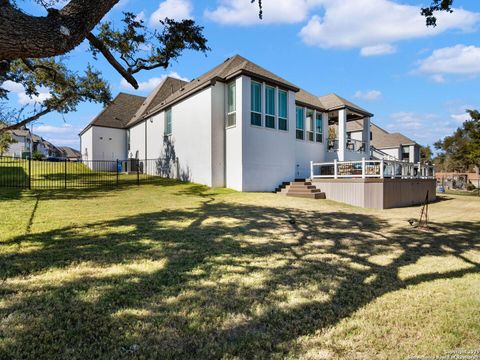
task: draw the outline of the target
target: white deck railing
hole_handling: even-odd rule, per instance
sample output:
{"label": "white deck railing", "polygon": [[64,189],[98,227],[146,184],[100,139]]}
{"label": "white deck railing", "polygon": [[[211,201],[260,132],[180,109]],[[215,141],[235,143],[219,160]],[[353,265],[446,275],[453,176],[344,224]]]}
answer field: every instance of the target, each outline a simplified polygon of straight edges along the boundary
{"label": "white deck railing", "polygon": [[359,161],[340,161],[334,160],[333,162],[317,163],[311,162],[311,179],[334,178],[334,179],[343,178],[393,178],[412,179],[416,178],[427,179],[435,178],[435,174],[433,166],[419,163],[413,163],[389,160],[369,160],[363,159]]}

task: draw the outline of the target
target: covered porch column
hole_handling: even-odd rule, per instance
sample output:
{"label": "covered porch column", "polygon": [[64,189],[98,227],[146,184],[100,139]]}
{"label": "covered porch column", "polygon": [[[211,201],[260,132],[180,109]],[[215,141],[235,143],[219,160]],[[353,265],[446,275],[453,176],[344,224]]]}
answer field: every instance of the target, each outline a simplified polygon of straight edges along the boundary
{"label": "covered porch column", "polygon": [[370,117],[364,117],[363,122],[363,129],[362,140],[364,144],[364,150],[367,159],[370,159],[371,154],[370,149]]}
{"label": "covered porch column", "polygon": [[343,109],[338,110],[338,160],[341,161],[345,161],[346,141],[346,134],[347,130],[346,126],[347,118],[347,111],[345,108]]}

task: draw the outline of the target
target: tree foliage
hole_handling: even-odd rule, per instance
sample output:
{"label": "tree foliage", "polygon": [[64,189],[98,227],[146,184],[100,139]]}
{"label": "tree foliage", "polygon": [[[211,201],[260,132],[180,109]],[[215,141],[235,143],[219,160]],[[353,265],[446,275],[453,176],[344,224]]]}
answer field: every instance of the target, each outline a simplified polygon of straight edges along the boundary
{"label": "tree foliage", "polygon": [[432,160],[432,156],[433,154],[430,146],[422,146],[420,149],[420,161],[423,163],[427,163],[431,161]]}
{"label": "tree foliage", "polygon": [[437,19],[435,15],[435,12],[443,11],[449,13],[453,12],[452,4],[453,6],[453,0],[433,0],[430,6],[421,9],[421,13],[426,19],[426,25],[435,27],[437,24]]}
{"label": "tree foliage", "polygon": [[457,129],[452,135],[448,136],[441,140],[437,141],[434,145],[436,149],[441,151],[438,156],[436,162],[443,170],[450,171],[466,171],[475,166],[480,168],[480,112],[476,110],[467,110],[471,119],[464,122],[462,126]]}
{"label": "tree foliage", "polygon": [[[45,7],[48,13],[44,20],[55,24],[64,22],[65,37],[81,36],[81,40],[87,39],[93,59],[103,56],[135,89],[139,87],[134,75],[141,71],[162,68],[166,69],[172,61],[178,59],[186,49],[204,53],[208,51],[207,40],[203,34],[203,27],[199,26],[191,19],[177,21],[167,18],[159,22],[160,30],[148,30],[143,21],[130,12],[125,12],[120,26],[116,27],[109,21],[98,23],[92,32],[88,25],[94,20],[86,18],[78,27],[73,18],[80,15],[90,16],[89,11],[108,12],[118,0],[96,0],[97,5],[91,1],[70,0],[59,10],[52,7],[65,4],[63,0],[31,0]],[[42,49],[42,41],[38,40],[38,58],[24,57],[16,53],[9,55],[9,48],[2,48],[2,39],[0,35],[0,100],[5,102],[9,94],[4,85],[7,81],[22,85],[26,94],[32,98],[40,93],[40,89],[49,91],[48,97],[39,103],[28,113],[22,108],[13,116],[5,110],[6,106],[0,107],[0,120],[10,123],[0,131],[21,127],[52,111],[63,113],[75,111],[79,103],[88,101],[106,104],[111,100],[111,96],[108,83],[102,79],[101,74],[89,63],[83,73],[70,70],[62,57],[41,56],[45,53],[62,53],[62,51],[51,47],[46,40],[42,40],[49,49]],[[18,15],[22,20],[29,17],[38,22],[44,18],[25,15],[14,1],[4,0],[0,2],[0,22],[2,17],[9,19]],[[65,52],[70,50],[70,44],[64,44]],[[91,14],[92,19],[100,18],[98,14]],[[39,39],[47,36],[50,34],[38,34]],[[29,54],[37,48],[25,50]],[[35,37],[30,40],[35,43]]]}
{"label": "tree foliage", "polygon": [[5,152],[7,152],[11,144],[13,144],[17,142],[12,136],[10,132],[1,132],[0,135],[0,156],[3,156]]}

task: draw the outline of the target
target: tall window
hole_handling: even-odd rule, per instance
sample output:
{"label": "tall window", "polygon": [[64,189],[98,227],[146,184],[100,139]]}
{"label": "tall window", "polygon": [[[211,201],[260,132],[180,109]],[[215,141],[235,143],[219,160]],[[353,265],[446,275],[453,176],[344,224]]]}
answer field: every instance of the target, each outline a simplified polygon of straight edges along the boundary
{"label": "tall window", "polygon": [[170,108],[165,111],[165,118],[164,131],[164,135],[166,135],[167,136],[172,134],[172,112],[171,108]]}
{"label": "tall window", "polygon": [[408,146],[402,146],[402,151],[401,160],[409,160],[410,151],[410,147]]}
{"label": "tall window", "polygon": [[270,86],[266,86],[265,89],[265,98],[266,106],[265,113],[266,111],[265,122],[265,126],[268,128],[275,128],[275,104],[276,106],[275,97],[275,88],[274,88]]}
{"label": "tall window", "polygon": [[235,80],[227,85],[227,116],[226,127],[236,126],[236,87]]}
{"label": "tall window", "polygon": [[323,142],[323,128],[322,113],[318,112],[316,113],[315,128],[316,138],[316,142]]}
{"label": "tall window", "polygon": [[251,123],[252,125],[261,126],[262,124],[262,119],[261,121],[262,116],[261,91],[261,84],[256,82],[252,81],[251,86]]}
{"label": "tall window", "polygon": [[304,108],[302,107],[296,107],[296,138],[302,140],[304,140]]}
{"label": "tall window", "polygon": [[127,151],[130,151],[130,129],[128,129],[127,132]]}
{"label": "tall window", "polygon": [[306,116],[306,121],[307,139],[310,141],[314,141],[314,111],[310,109],[307,109]]}
{"label": "tall window", "polygon": [[288,119],[287,112],[287,98],[288,100],[287,92],[279,89],[278,94],[279,109],[278,120],[279,124],[278,125],[279,130],[288,130],[287,123],[288,125],[287,117]]}

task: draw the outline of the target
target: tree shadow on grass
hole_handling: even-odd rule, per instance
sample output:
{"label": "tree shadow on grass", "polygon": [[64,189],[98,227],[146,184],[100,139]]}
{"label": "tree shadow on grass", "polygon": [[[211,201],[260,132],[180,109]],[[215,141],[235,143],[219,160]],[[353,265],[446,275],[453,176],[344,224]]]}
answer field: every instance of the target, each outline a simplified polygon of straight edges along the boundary
{"label": "tree shadow on grass", "polygon": [[[465,222],[434,224],[436,232],[421,232],[407,227],[386,232],[390,224],[376,216],[344,212],[326,212],[267,207],[218,202],[212,196],[191,211],[181,210],[163,211],[18,237],[0,245],[0,278],[4,280],[0,292],[5,304],[0,309],[0,332],[6,340],[0,343],[0,357],[42,357],[111,358],[132,357],[165,358],[219,358],[223,357],[260,358],[285,355],[291,351],[295,339],[333,325],[384,294],[427,281],[457,277],[480,271],[479,263],[469,260],[467,252],[479,249],[480,224]],[[468,267],[444,273],[428,272],[404,279],[399,276],[400,269],[426,256],[454,256],[466,263]],[[18,253],[2,252],[13,242],[34,246],[27,251]],[[374,258],[382,258],[380,265]]]}

